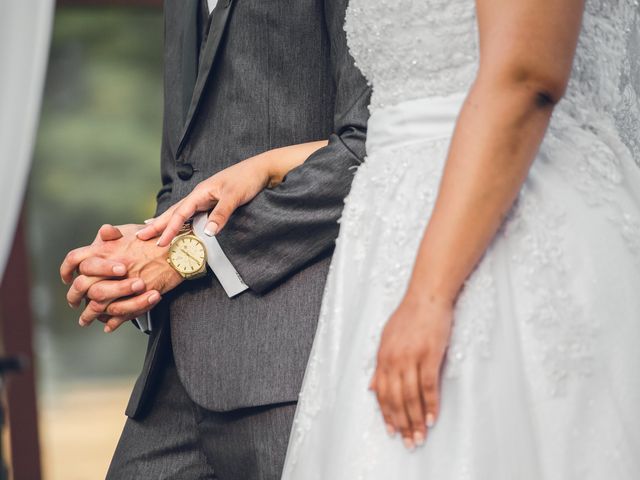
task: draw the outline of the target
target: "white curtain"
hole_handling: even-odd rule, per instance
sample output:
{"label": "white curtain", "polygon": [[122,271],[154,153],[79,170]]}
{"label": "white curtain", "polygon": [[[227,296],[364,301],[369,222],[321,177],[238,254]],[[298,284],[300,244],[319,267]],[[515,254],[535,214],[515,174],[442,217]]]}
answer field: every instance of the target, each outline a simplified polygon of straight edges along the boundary
{"label": "white curtain", "polygon": [[11,246],[27,180],[39,116],[42,92],[48,58],[51,30],[54,8],[54,0],[1,0],[0,5],[0,280],[3,273]]}

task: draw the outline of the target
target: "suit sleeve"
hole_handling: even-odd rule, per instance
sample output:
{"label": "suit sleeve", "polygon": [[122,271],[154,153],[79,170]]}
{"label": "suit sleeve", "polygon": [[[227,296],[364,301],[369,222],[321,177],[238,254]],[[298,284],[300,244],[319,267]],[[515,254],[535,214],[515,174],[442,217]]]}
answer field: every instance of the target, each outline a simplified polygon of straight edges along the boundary
{"label": "suit sleeve", "polygon": [[331,65],[336,89],[333,130],[327,146],[317,151],[300,166],[290,172],[279,186],[262,191],[253,201],[237,210],[217,238],[223,250],[244,281],[254,292],[263,293],[333,249],[339,229],[338,221],[353,179],[355,169],[364,159],[370,88],[349,54],[344,27],[346,0],[325,0],[325,16],[331,43]]}

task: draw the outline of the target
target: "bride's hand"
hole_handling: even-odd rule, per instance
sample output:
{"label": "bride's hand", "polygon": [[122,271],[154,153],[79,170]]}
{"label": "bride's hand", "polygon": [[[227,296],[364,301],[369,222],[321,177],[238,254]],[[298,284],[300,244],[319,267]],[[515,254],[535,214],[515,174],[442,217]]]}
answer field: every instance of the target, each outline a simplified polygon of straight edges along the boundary
{"label": "bride's hand", "polygon": [[192,192],[161,215],[146,222],[147,226],[138,232],[137,236],[142,240],[148,240],[159,235],[158,246],[167,246],[180,230],[183,224],[197,212],[207,211],[213,208],[209,216],[205,231],[207,235],[215,235],[224,227],[232,213],[239,207],[250,201],[262,190],[274,182],[270,173],[270,156],[262,154],[248,159],[228,168],[199,183]]}
{"label": "bride's hand", "polygon": [[405,298],[384,327],[378,352],[376,370],[371,382],[371,388],[376,394],[389,434],[401,433],[406,447],[412,449],[425,441],[428,430],[434,425],[439,412],[440,380],[441,367],[450,337],[453,314],[453,307],[451,301]]}

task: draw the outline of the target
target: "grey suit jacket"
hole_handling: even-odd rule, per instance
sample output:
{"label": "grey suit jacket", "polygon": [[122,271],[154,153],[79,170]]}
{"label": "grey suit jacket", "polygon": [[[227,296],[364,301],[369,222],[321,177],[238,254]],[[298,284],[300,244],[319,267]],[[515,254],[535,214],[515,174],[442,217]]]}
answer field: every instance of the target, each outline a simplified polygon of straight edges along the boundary
{"label": "grey suit jacket", "polygon": [[297,400],[315,329],[328,268],[345,196],[350,188],[355,169],[364,159],[370,90],[349,53],[343,28],[347,0],[220,0],[215,9],[207,40],[197,61],[197,0],[165,0],[165,102],[161,166],[163,186],[158,195],[158,214],[190,192],[201,180],[239,161],[272,148],[329,138],[329,145],[312,155],[303,165],[290,172],[280,186],[266,190],[235,213],[217,240],[250,289],[230,300],[214,276],[181,284],[154,311],[155,323],[143,369],[127,409],[128,416],[138,415],[151,393],[158,361],[171,341],[179,375],[191,399],[206,408],[218,411]]}

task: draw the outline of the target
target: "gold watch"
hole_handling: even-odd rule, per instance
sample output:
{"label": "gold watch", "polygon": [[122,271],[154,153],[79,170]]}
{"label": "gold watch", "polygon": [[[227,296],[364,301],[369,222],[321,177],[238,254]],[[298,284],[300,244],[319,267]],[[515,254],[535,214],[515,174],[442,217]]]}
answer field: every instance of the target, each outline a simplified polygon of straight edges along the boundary
{"label": "gold watch", "polygon": [[194,234],[191,223],[185,223],[180,231],[170,244],[168,253],[167,262],[184,278],[188,280],[198,278],[206,274],[207,255],[206,248],[203,242]]}

